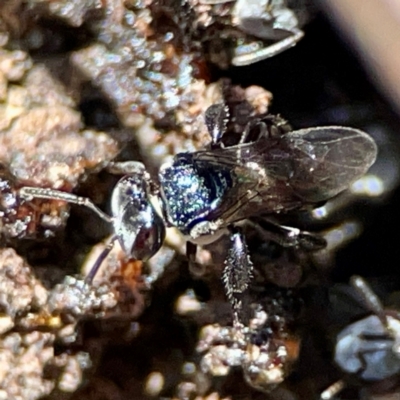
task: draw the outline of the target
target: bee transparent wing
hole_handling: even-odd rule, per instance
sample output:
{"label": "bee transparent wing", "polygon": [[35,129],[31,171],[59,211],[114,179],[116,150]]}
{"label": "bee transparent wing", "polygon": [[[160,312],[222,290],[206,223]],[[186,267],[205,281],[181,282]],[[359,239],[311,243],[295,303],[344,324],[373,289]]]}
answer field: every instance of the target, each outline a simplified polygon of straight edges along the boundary
{"label": "bee transparent wing", "polygon": [[293,131],[280,137],[262,138],[255,142],[209,151],[200,151],[194,154],[194,162],[231,168],[238,181],[226,195],[222,204],[213,212],[212,219],[222,218],[229,223],[260,213],[272,213],[294,209],[309,204],[325,201],[343,191],[366,172],[376,159],[377,148],[373,139],[362,131],[345,127],[318,127]]}
{"label": "bee transparent wing", "polygon": [[377,147],[373,139],[364,132],[352,128],[331,126],[333,127],[321,127],[298,130],[282,136],[282,141],[286,146],[286,151],[290,154],[293,164],[293,175],[289,178],[290,185],[299,197],[308,202],[318,202],[327,200],[345,190],[356,180],[366,173],[377,157]]}

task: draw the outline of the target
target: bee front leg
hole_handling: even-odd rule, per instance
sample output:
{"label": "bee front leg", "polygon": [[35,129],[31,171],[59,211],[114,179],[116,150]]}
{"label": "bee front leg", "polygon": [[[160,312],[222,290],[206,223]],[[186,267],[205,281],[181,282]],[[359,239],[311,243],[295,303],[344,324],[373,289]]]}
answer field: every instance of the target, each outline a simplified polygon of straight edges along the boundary
{"label": "bee front leg", "polygon": [[248,287],[253,276],[253,264],[250,259],[246,242],[242,231],[238,228],[231,228],[230,244],[222,277],[225,288],[226,294],[234,310],[235,322],[239,323],[239,314],[241,310],[242,304],[240,296]]}
{"label": "bee front leg", "polygon": [[118,238],[116,235],[112,236],[108,243],[100,254],[91,268],[88,274],[85,279],[86,284],[91,284],[93,280],[101,266],[103,262],[108,256],[109,254],[112,250],[116,240],[117,242]]}

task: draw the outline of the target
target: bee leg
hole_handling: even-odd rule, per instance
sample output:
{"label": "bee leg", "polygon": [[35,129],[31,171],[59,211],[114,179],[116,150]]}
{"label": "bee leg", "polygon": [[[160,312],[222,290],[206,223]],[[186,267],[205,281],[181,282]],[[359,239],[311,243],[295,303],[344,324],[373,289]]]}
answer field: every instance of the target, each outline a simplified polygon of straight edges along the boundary
{"label": "bee leg", "polygon": [[229,110],[227,106],[223,103],[219,103],[210,106],[205,112],[205,123],[207,127],[209,134],[211,138],[211,146],[214,148],[220,148],[224,146],[221,140],[223,136],[226,131],[227,125],[229,118]]}
{"label": "bee leg", "polygon": [[326,247],[327,243],[325,239],[321,235],[301,230],[296,228],[277,224],[273,222],[264,219],[260,220],[251,219],[246,222],[258,231],[260,235],[268,241],[272,241],[284,247],[299,247],[307,251],[313,251],[320,250]]}
{"label": "bee leg", "polygon": [[112,250],[114,246],[115,242],[118,238],[115,234],[110,240],[94,263],[85,279],[85,283],[90,284],[91,284],[94,278],[102,264]]}
{"label": "bee leg", "polygon": [[189,263],[195,263],[196,254],[197,250],[197,245],[193,243],[188,241],[187,243],[186,241],[186,255],[188,259]]}
{"label": "bee leg", "polygon": [[287,229],[287,236],[289,239],[289,243],[291,238],[292,232],[296,238],[294,241],[300,247],[304,250],[309,251],[315,251],[320,250],[326,247],[327,243],[325,239],[322,235],[317,234],[306,231],[299,230],[295,228],[283,226],[284,229]]}
{"label": "bee leg", "polygon": [[143,163],[135,161],[126,161],[122,162],[111,162],[106,166],[106,170],[112,174],[119,175],[129,175],[141,173],[145,172],[145,167]]}
{"label": "bee leg", "polygon": [[368,284],[361,276],[354,275],[350,278],[350,282],[352,285],[363,299],[364,302],[371,312],[373,312],[380,320],[384,328],[389,332],[390,332],[387,316],[381,301]]}
{"label": "bee leg", "polygon": [[186,254],[188,261],[188,265],[190,273],[195,276],[200,276],[204,275],[205,270],[204,269],[200,264],[196,263],[196,259],[197,245],[191,242],[187,241],[186,244]]}
{"label": "bee leg", "polygon": [[239,316],[242,306],[241,295],[248,287],[253,275],[253,264],[250,259],[246,242],[242,231],[238,228],[231,228],[230,244],[222,277],[227,297],[231,304],[234,311],[235,323],[239,323]]}
{"label": "bee leg", "polygon": [[[256,121],[254,122],[249,122],[246,126],[241,136],[240,140],[238,144],[243,144],[247,143],[251,141],[257,142],[261,137],[268,137],[269,135],[268,133],[267,126],[264,122],[260,121]],[[252,138],[252,140],[249,140],[250,134],[252,132],[252,128],[256,126],[260,127],[259,128],[259,131],[256,137]]]}
{"label": "bee leg", "polygon": [[332,384],[320,394],[320,400],[330,400],[334,399],[336,395],[342,391],[346,385],[345,384],[343,380],[340,380]]}
{"label": "bee leg", "polygon": [[19,189],[19,197],[25,200],[29,201],[35,198],[41,199],[56,200],[63,201],[69,203],[87,207],[94,212],[101,218],[107,222],[112,224],[113,218],[106,214],[100,209],[88,198],[78,196],[70,193],[48,188],[30,187],[26,186]]}
{"label": "bee leg", "polygon": [[269,46],[253,51],[246,53],[242,53],[240,50],[240,45],[235,51],[235,56],[233,57],[231,62],[233,66],[244,66],[252,64],[268,58],[274,57],[276,55],[296,45],[297,42],[304,36],[304,32],[299,29],[295,29],[291,31],[291,35]]}

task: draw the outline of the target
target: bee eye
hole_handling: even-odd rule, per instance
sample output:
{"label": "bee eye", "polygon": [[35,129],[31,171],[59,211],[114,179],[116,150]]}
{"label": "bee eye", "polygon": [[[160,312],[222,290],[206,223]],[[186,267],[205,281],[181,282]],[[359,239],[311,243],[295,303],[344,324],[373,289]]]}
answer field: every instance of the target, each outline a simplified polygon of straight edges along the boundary
{"label": "bee eye", "polygon": [[144,260],[144,261],[150,258],[158,251],[161,246],[164,239],[165,233],[164,226],[161,219],[157,220],[157,221],[153,219],[152,226],[148,227],[142,227],[140,228],[130,253],[135,259]]}
{"label": "bee eye", "polygon": [[133,175],[126,176],[119,181],[114,190],[111,203],[114,220],[114,225],[115,233],[121,246],[126,254],[135,259],[146,260],[153,256],[159,249],[163,242],[165,235],[165,227],[162,219],[153,208],[147,193],[147,184],[141,173]]}
{"label": "bee eye", "polygon": [[120,217],[118,224],[119,226],[116,232],[119,242],[126,254],[135,259],[141,260],[145,261],[153,256],[160,248],[164,240],[165,234],[165,227],[161,218],[154,210],[150,204],[143,209],[139,210],[131,203]]}

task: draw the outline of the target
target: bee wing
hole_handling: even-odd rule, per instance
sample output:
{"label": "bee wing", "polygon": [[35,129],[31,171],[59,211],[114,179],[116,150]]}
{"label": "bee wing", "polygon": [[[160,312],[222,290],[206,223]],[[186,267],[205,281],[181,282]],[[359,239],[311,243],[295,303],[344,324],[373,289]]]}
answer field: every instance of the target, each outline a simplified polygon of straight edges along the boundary
{"label": "bee wing", "polygon": [[221,217],[229,223],[260,213],[274,213],[300,207],[309,204],[325,201],[341,192],[366,172],[376,159],[377,148],[373,139],[362,131],[345,127],[318,127],[293,131],[280,137],[262,138],[255,142],[209,151],[200,151],[194,154],[194,162],[231,168],[237,178],[236,184],[225,196],[222,204],[213,212],[212,219]]}
{"label": "bee wing", "polygon": [[352,128],[331,126],[305,129],[294,131],[282,137],[282,142],[286,145],[286,150],[291,156],[293,163],[293,174],[289,179],[291,187],[305,202],[318,202],[327,200],[346,189],[366,172],[375,161],[377,154],[377,146],[373,139],[364,132]]}

